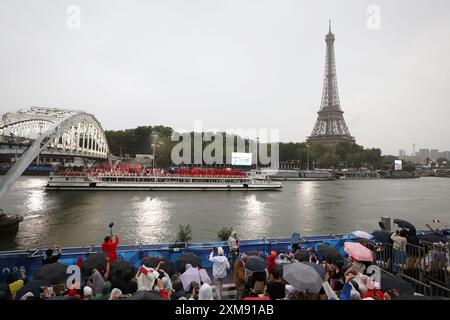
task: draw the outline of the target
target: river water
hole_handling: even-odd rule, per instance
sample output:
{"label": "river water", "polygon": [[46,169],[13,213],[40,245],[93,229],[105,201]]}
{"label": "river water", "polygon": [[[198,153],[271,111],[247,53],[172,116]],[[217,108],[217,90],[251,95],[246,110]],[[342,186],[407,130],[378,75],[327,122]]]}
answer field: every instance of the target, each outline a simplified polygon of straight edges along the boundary
{"label": "river water", "polygon": [[103,237],[109,232],[108,223],[115,222],[114,231],[119,234],[121,242],[125,244],[171,242],[175,240],[179,224],[191,224],[193,241],[215,241],[219,230],[224,226],[233,227],[242,239],[269,237],[288,237],[294,232],[299,232],[303,235],[326,234],[362,230],[371,231],[376,230],[381,216],[406,219],[420,228],[424,228],[426,223],[431,223],[434,216],[450,225],[450,179],[426,177],[415,179],[386,179],[308,182],[284,182],[282,191],[233,192],[213,191],[157,191],[151,192],[129,191],[44,191],[47,177],[21,177],[0,205],[7,213],[25,216],[14,243],[0,243],[0,249],[29,248],[45,247],[52,243],[58,243],[64,246],[72,246],[101,244]]}

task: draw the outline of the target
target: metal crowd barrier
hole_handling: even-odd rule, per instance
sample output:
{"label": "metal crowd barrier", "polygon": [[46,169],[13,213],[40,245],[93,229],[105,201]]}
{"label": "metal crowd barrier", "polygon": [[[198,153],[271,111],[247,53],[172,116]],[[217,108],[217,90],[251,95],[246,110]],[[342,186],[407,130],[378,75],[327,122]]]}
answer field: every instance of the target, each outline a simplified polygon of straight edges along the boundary
{"label": "metal crowd barrier", "polygon": [[423,242],[421,246],[411,244],[407,244],[405,251],[395,249],[392,244],[386,243],[366,246],[374,252],[375,262],[380,268],[386,271],[397,275],[412,283],[416,288],[417,292],[427,295],[437,295],[446,297],[450,297],[450,271],[448,254],[448,246],[443,246],[427,242]]}

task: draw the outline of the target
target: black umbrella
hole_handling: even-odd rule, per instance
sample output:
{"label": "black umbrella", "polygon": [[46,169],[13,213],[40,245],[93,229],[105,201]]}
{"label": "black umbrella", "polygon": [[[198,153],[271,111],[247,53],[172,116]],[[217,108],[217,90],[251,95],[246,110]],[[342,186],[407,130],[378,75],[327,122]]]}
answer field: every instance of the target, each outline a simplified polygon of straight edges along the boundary
{"label": "black umbrella", "polygon": [[251,256],[260,256],[264,258],[266,258],[265,254],[261,251],[249,251],[244,253],[246,254],[246,255],[250,257]]}
{"label": "black umbrella", "polygon": [[41,287],[46,286],[51,286],[51,285],[50,281],[43,279],[39,280],[33,280],[28,282],[17,292],[16,297],[17,300],[20,300],[21,297],[27,293],[30,292],[36,297],[40,297],[40,291]]}
{"label": "black umbrella", "polygon": [[67,268],[68,267],[59,263],[50,263],[52,264],[47,264],[43,265],[40,269],[35,272],[34,276],[34,280],[45,280],[49,281],[52,285],[65,283],[69,275],[66,272]]}
{"label": "black umbrella", "polygon": [[257,272],[264,271],[267,267],[267,263],[265,259],[259,256],[249,256],[246,265],[245,263],[245,268],[253,272]]}
{"label": "black umbrella", "polygon": [[110,273],[112,278],[119,278],[121,279],[123,274],[128,271],[130,271],[134,274],[134,269],[133,265],[129,262],[124,260],[117,260],[112,263]]}
{"label": "black umbrella", "polygon": [[144,291],[139,291],[132,295],[131,299],[129,300],[166,300],[160,296],[159,293],[158,293],[154,291],[148,291],[142,290]]}
{"label": "black umbrella", "polygon": [[185,253],[178,257],[176,264],[177,265],[177,269],[180,273],[184,273],[186,269],[186,264],[190,264],[194,267],[200,267],[201,269],[201,262],[200,260],[195,254],[191,253]]}
{"label": "black umbrella", "polygon": [[384,230],[377,230],[373,232],[372,231],[373,238],[374,236],[375,241],[383,243],[393,243],[393,241],[391,239],[392,232]]}
{"label": "black umbrella", "polygon": [[383,291],[387,291],[390,289],[396,289],[399,293],[401,295],[405,295],[412,294],[415,292],[415,288],[407,281],[398,276],[397,276],[383,272],[381,272],[381,288],[379,288]]}
{"label": "black umbrella", "polygon": [[144,257],[143,263],[146,267],[151,268],[156,268],[160,261],[163,261],[163,264],[161,264],[160,268],[164,270],[169,276],[172,276],[175,272],[174,264],[169,260],[160,256],[149,256],[145,258]]}
{"label": "black umbrella", "polygon": [[431,242],[429,243],[441,242],[446,243],[448,240],[449,239],[445,236],[439,236],[435,234],[428,234],[420,237],[421,242],[422,241]]}
{"label": "black umbrella", "polygon": [[415,226],[408,222],[408,221],[400,219],[395,219],[394,218],[393,223],[398,225],[400,228],[408,230],[410,232],[416,232],[416,230]]}
{"label": "black umbrella", "polygon": [[94,253],[90,254],[85,262],[84,261],[82,266],[83,274],[85,275],[91,275],[93,269],[97,269],[100,272],[106,268],[106,260],[105,255],[106,254],[98,252],[100,253]]}
{"label": "black umbrella", "polygon": [[342,256],[336,248],[325,244],[321,244],[317,245],[317,250],[319,254],[320,255],[326,259],[337,260],[342,260],[343,258]]}
{"label": "black umbrella", "polygon": [[281,275],[279,276],[283,277],[283,265],[285,264],[277,264],[276,268],[274,269]]}
{"label": "black umbrella", "polygon": [[320,265],[312,262],[306,261],[308,262],[300,262],[307,265],[315,269],[315,270],[323,280],[325,278],[326,272],[324,268]]}
{"label": "black umbrella", "polygon": [[294,254],[294,258],[298,261],[302,262],[303,261],[308,261],[309,259],[310,254],[306,249],[300,248],[299,249],[298,248]]}

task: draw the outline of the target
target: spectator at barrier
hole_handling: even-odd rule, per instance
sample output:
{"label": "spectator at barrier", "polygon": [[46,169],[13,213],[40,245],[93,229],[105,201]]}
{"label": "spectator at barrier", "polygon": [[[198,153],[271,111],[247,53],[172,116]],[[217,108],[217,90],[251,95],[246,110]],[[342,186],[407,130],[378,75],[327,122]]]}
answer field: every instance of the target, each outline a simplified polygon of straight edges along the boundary
{"label": "spectator at barrier", "polygon": [[277,266],[276,259],[276,253],[275,251],[271,251],[271,253],[267,258],[267,264],[269,275],[270,276],[274,270],[275,270]]}
{"label": "spectator at barrier", "polygon": [[93,292],[93,296],[95,296],[103,291],[104,285],[104,279],[100,273],[97,269],[93,269],[90,277],[87,282],[87,284],[91,287]]}
{"label": "spectator at barrier", "polygon": [[234,280],[236,288],[236,299],[243,299],[245,287],[246,280],[245,261],[249,258],[245,255],[244,255],[234,263]]}
{"label": "spectator at barrier", "polygon": [[46,286],[43,288],[41,288],[41,292],[40,297],[41,300],[46,300],[56,296],[55,294],[52,286]]}
{"label": "spectator at barrier", "polygon": [[119,239],[118,235],[114,234],[113,236],[106,236],[102,245],[102,249],[105,254],[106,252],[109,258],[109,263],[112,264],[117,259],[116,248],[119,243]]}
{"label": "spectator at barrier", "polygon": [[134,275],[133,275],[132,271],[128,270],[123,273],[123,274],[119,273],[119,276],[115,279],[111,281],[111,284],[113,288],[117,288],[121,290],[124,295],[128,294],[132,294],[136,292],[137,290],[137,282],[133,280]]}
{"label": "spectator at barrier", "polygon": [[[53,246],[46,250],[44,259],[43,260],[43,264],[49,264],[57,262],[61,256],[62,252],[62,248],[61,245],[53,245]],[[58,248],[58,252],[55,256],[54,253],[54,248]]]}
{"label": "spectator at barrier", "polygon": [[120,300],[120,299],[122,295],[122,291],[120,289],[116,288],[115,288],[111,291],[110,295],[109,300]]}
{"label": "spectator at barrier", "polygon": [[239,254],[239,248],[240,244],[238,238],[237,240],[237,235],[236,231],[233,230],[231,233],[230,237],[228,239],[228,244],[231,257],[231,265],[235,266],[234,265],[235,261],[236,261]]}
{"label": "spectator at barrier", "polygon": [[198,300],[214,300],[213,298],[213,294],[212,289],[210,285],[206,283],[205,283],[200,287],[199,292]]}
{"label": "spectator at barrier", "polygon": [[354,271],[354,272],[363,274],[364,273],[366,269],[366,265],[362,262],[358,261],[352,257],[350,256],[348,260],[347,269],[346,268],[347,272],[349,270]]}
{"label": "spectator at barrier", "polygon": [[7,278],[7,282],[9,289],[9,291],[13,299],[14,299],[17,292],[27,283],[26,272],[25,268],[20,268],[19,273],[15,272],[12,272],[8,274]]}
{"label": "spectator at barrier", "polygon": [[408,235],[406,230],[400,230],[402,231],[397,230],[396,232],[391,235],[391,240],[393,240],[393,267],[392,265],[393,272],[397,272],[400,264],[401,268],[406,261],[406,247],[408,242],[407,239],[407,235]]}
{"label": "spectator at barrier", "polygon": [[272,280],[267,283],[264,295],[269,297],[272,300],[283,299],[285,296],[285,284],[284,284],[280,274],[276,269],[272,273]]}
{"label": "spectator at barrier", "polygon": [[83,300],[93,300],[93,291],[91,287],[87,286],[86,285],[83,289]]}
{"label": "spectator at barrier", "polygon": [[105,283],[104,281],[102,292],[95,295],[93,299],[96,300],[108,300],[110,296],[111,290],[111,283],[107,281]]}
{"label": "spectator at barrier", "polygon": [[340,299],[343,300],[361,300],[361,295],[355,287],[359,288],[359,287],[356,282],[354,283],[352,282],[356,275],[353,273],[348,273],[345,279],[345,283],[341,291]]}
{"label": "spectator at barrier", "polygon": [[220,300],[222,299],[223,283],[225,277],[226,279],[227,273],[227,269],[230,269],[230,265],[227,258],[224,256],[224,252],[222,248],[223,247],[218,247],[217,251],[218,255],[214,257],[214,252],[213,250],[210,254],[209,259],[213,264],[213,275],[214,279],[217,284],[218,288],[218,299]]}
{"label": "spectator at barrier", "polygon": [[144,265],[142,265],[138,271],[136,275],[137,283],[137,291],[148,291],[153,290],[155,283],[156,280],[159,276],[159,272],[155,269],[149,268]]}
{"label": "spectator at barrier", "polygon": [[199,290],[199,285],[197,282],[193,281],[192,281],[189,286],[189,290],[187,296],[186,295],[187,300],[198,300]]}
{"label": "spectator at barrier", "polygon": [[73,284],[66,294],[63,296],[66,298],[78,299],[79,300],[81,299],[81,295],[78,292],[76,284]]}
{"label": "spectator at barrier", "polygon": [[180,280],[176,280],[172,282],[172,292],[170,296],[171,298],[171,300],[178,300],[182,297],[186,297],[186,293],[183,288],[182,282]]}

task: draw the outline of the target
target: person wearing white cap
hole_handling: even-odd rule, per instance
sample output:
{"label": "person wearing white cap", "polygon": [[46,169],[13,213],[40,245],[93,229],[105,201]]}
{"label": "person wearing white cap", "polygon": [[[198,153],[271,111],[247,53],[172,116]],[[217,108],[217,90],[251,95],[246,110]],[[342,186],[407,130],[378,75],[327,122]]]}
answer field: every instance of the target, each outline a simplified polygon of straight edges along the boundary
{"label": "person wearing white cap", "polygon": [[210,285],[206,283],[205,283],[200,287],[199,292],[198,300],[214,300],[213,298],[213,294],[212,289]]}
{"label": "person wearing white cap", "polygon": [[92,300],[92,296],[93,292],[92,288],[88,286],[85,286],[83,289],[83,300]]}
{"label": "person wearing white cap", "polygon": [[213,275],[214,279],[218,285],[218,299],[221,300],[222,298],[223,283],[223,279],[227,276],[227,269],[230,269],[230,265],[227,258],[224,255],[224,251],[222,247],[218,247],[217,251],[218,255],[214,257],[214,249],[210,254],[209,259],[213,264]]}

